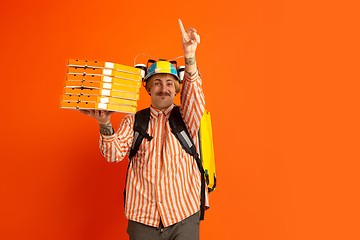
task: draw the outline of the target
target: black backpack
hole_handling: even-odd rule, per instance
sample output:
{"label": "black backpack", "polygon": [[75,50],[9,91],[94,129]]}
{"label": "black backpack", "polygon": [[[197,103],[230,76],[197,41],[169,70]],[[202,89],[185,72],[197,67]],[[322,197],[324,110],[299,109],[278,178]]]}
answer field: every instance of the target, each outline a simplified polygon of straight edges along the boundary
{"label": "black backpack", "polygon": [[[199,154],[197,153],[195,145],[192,140],[187,129],[185,124],[183,120],[178,106],[174,106],[170,114],[169,118],[169,122],[172,132],[178,140],[185,151],[189,154],[195,158],[198,168],[201,174],[201,194],[200,219],[204,221],[205,205],[205,174]],[[134,137],[130,152],[128,170],[132,159],[136,154],[138,150],[143,139],[145,138],[149,141],[151,141],[153,137],[150,136],[147,132],[148,125],[150,118],[150,107],[139,111],[135,114],[134,131]],[[126,187],[124,190],[124,205],[126,201]],[[127,175],[126,178],[127,181]]]}

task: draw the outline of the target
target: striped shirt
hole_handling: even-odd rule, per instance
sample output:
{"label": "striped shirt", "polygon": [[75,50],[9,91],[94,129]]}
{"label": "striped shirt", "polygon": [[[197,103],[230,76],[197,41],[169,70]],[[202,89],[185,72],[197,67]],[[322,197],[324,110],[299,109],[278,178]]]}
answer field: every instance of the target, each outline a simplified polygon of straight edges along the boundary
{"label": "striped shirt", "polygon": [[[129,167],[126,185],[126,193],[125,214],[128,219],[155,227],[159,225],[161,217],[164,227],[172,225],[196,213],[200,208],[200,196],[201,178],[195,159],[186,152],[172,133],[168,120],[170,114],[173,108],[173,105],[160,111],[150,106],[150,119],[147,131],[153,138],[150,142],[144,138],[137,153],[132,159]],[[198,146],[198,131],[201,119],[204,112],[205,101],[201,85],[202,81],[197,71],[192,77],[185,73],[181,94],[181,104],[180,111],[194,143]],[[124,117],[116,133],[110,136],[100,135],[100,150],[108,162],[119,162],[129,155],[133,138],[134,113]],[[206,206],[208,206],[208,197],[206,192]]]}

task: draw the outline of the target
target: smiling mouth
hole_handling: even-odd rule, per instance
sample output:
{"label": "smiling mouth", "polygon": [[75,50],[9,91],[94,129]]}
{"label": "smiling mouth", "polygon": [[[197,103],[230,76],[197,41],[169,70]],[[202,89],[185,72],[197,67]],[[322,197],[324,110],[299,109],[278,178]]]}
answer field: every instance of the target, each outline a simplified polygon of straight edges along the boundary
{"label": "smiling mouth", "polygon": [[170,96],[170,94],[164,93],[159,93],[156,95],[162,97],[169,96]]}

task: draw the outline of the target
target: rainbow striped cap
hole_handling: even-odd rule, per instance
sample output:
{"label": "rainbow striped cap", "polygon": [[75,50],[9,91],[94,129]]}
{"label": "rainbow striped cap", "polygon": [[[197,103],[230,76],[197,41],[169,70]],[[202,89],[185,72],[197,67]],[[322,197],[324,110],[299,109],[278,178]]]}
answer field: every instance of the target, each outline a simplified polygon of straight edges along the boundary
{"label": "rainbow striped cap", "polygon": [[177,71],[174,65],[167,61],[158,61],[154,63],[148,68],[147,74],[143,81],[145,82],[153,75],[159,73],[166,73],[173,74],[179,82],[180,80],[178,76]]}

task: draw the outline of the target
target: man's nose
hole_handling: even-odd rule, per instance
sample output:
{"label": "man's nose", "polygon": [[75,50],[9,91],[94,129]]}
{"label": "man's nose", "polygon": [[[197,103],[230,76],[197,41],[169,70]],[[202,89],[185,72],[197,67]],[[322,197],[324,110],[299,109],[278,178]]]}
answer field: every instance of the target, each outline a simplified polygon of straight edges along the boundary
{"label": "man's nose", "polygon": [[161,89],[164,93],[165,92],[167,88],[166,84],[162,84]]}

